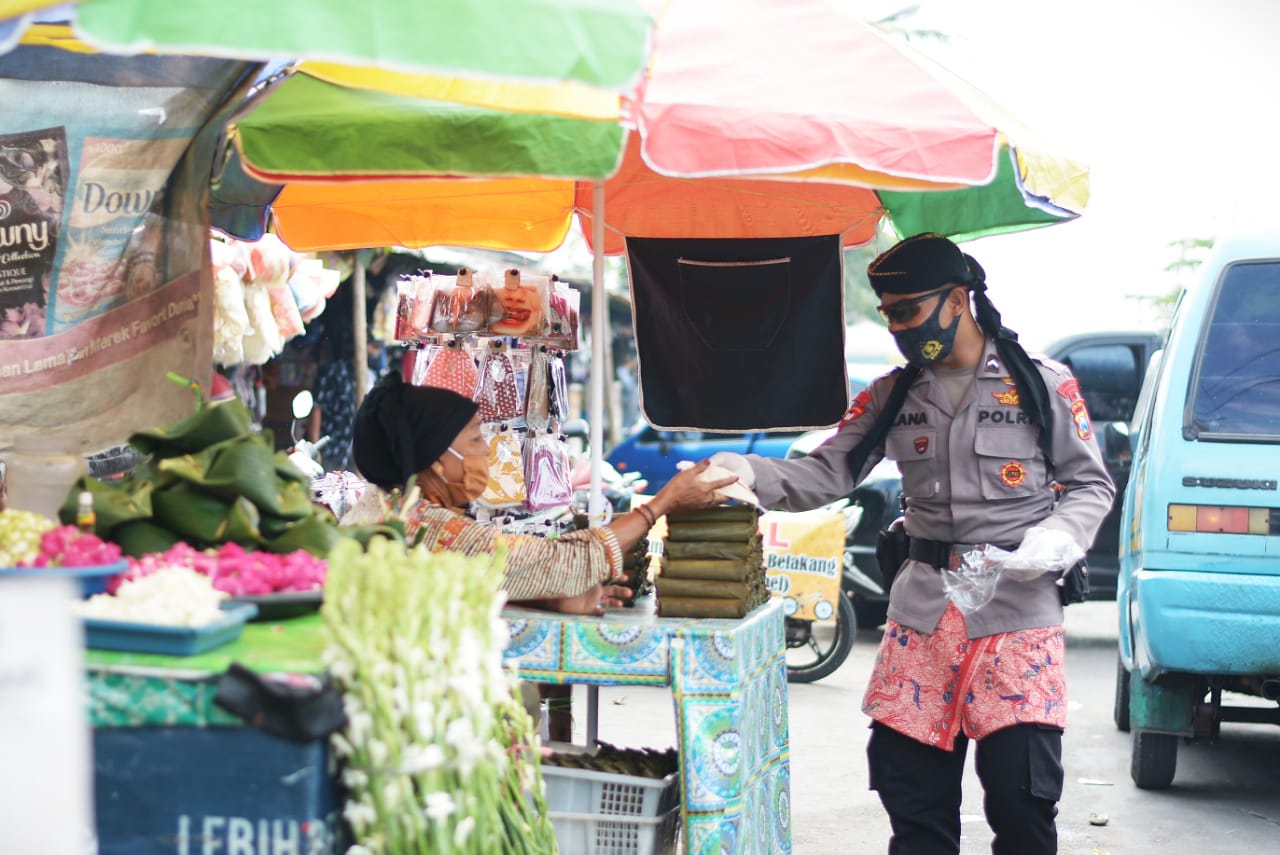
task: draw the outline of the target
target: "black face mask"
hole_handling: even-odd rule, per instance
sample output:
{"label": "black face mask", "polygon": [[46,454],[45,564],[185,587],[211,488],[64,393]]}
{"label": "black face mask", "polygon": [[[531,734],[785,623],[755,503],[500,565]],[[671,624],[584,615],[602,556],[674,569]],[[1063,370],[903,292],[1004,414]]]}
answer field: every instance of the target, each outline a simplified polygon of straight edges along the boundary
{"label": "black face mask", "polygon": [[941,311],[946,302],[946,295],[943,294],[934,310],[927,319],[916,327],[901,330],[893,333],[898,349],[909,364],[924,367],[944,358],[951,352],[958,329],[959,320],[958,316],[948,328],[943,329],[939,320]]}

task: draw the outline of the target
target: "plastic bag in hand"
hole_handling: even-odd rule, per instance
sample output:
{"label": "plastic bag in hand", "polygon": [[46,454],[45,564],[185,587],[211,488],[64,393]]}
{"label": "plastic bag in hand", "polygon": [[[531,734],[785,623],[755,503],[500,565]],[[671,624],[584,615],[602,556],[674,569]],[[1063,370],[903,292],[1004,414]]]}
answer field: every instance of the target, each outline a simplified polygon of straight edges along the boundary
{"label": "plastic bag in hand", "polygon": [[989,545],[982,545],[963,554],[958,566],[954,568],[942,568],[941,573],[945,594],[962,614],[968,615],[990,602],[994,595],[996,584],[1001,571],[999,562],[1011,553]]}
{"label": "plastic bag in hand", "polygon": [[1006,575],[1018,581],[1028,581],[1048,572],[1059,576],[1084,558],[1084,552],[1070,535],[1062,531],[1045,527],[1035,526],[1025,532],[1022,542],[1016,551],[1006,554],[1000,561],[1000,569]]}

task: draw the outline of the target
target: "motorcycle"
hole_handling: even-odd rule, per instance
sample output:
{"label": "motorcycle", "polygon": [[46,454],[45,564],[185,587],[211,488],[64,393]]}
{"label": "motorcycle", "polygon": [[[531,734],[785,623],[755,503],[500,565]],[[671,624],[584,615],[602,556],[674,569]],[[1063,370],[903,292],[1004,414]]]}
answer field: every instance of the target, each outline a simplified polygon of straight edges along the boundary
{"label": "motorcycle", "polygon": [[[819,622],[789,617],[785,619],[788,682],[805,683],[822,679],[837,670],[851,652],[859,623],[859,612],[878,615],[887,601],[887,593],[879,582],[859,566],[859,560],[874,562],[874,538],[868,544],[864,529],[879,530],[878,519],[867,515],[868,506],[853,497],[843,497],[823,506],[824,510],[841,513],[845,521],[845,547],[843,552],[840,594],[836,604],[818,603]],[[794,614],[799,604],[784,603],[784,611]]]}
{"label": "motorcycle", "polygon": [[323,476],[326,471],[320,461],[320,452],[331,439],[328,435],[321,437],[314,442],[298,436],[298,422],[308,419],[314,407],[314,399],[309,391],[303,390],[294,397],[292,404],[293,421],[291,431],[294,444],[286,453],[289,461],[305,475],[313,481]]}

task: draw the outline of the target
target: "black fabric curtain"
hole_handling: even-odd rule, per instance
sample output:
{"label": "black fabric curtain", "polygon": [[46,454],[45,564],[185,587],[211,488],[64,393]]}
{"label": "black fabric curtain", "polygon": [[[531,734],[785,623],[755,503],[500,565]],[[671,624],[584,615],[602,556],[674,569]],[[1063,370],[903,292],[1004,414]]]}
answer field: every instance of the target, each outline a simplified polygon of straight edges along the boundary
{"label": "black fabric curtain", "polygon": [[765,429],[798,429],[828,426],[840,420],[849,402],[843,359],[844,310],[841,248],[838,236],[765,239],[626,239],[634,310],[642,408],[645,418],[657,428],[741,432]]}

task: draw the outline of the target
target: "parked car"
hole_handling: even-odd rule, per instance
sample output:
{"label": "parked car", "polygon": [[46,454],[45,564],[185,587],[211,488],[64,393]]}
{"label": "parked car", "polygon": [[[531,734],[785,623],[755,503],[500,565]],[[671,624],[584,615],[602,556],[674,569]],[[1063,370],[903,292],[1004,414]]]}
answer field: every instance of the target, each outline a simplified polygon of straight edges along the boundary
{"label": "parked car", "polygon": [[648,482],[647,492],[654,495],[677,473],[677,464],[682,461],[700,461],[719,451],[756,454],[772,457],[783,457],[792,443],[804,431],[761,431],[746,433],[732,433],[701,431],[668,431],[641,424],[606,455],[606,461],[624,475],[637,472]]}
{"label": "parked car", "polygon": [[[1220,240],[1202,264],[1195,283],[1178,299],[1167,344],[1148,369],[1132,434],[1132,476],[1122,500],[1119,553],[1119,648],[1114,715],[1117,728],[1131,731],[1131,777],[1140,789],[1161,789],[1173,784],[1179,741],[1215,741],[1222,721],[1280,724],[1280,657],[1280,498],[1280,359],[1280,234],[1274,232]],[[1232,694],[1252,696],[1244,707],[1232,705]]]}
{"label": "parked car", "polygon": [[[1089,332],[1059,339],[1044,350],[1046,355],[1071,367],[1079,382],[1091,415],[1108,470],[1117,484],[1117,498],[1088,554],[1091,600],[1109,600],[1115,598],[1118,561],[1120,497],[1129,478],[1130,457],[1128,431],[1148,361],[1161,345],[1164,336],[1152,331]],[[847,557],[881,587],[884,579],[873,556],[877,533],[901,513],[901,491],[897,467],[890,461],[881,461],[848,498],[864,508],[862,517],[852,536]],[[889,593],[861,590],[853,602],[859,625],[873,627],[884,623]],[[830,429],[808,433],[796,440],[786,457],[797,457],[807,455],[835,431]],[[877,375],[860,378],[863,387]]]}
{"label": "parked car", "polygon": [[[807,431],[788,430],[735,433],[703,431],[667,431],[640,424],[606,455],[606,460],[624,475],[638,472],[649,483],[646,492],[652,494],[661,489],[677,471],[677,463],[684,461],[699,461],[721,451],[745,454],[752,453],[768,457],[785,457],[793,442]],[[885,364],[847,362],[852,391],[859,391],[874,377],[888,368]]]}

